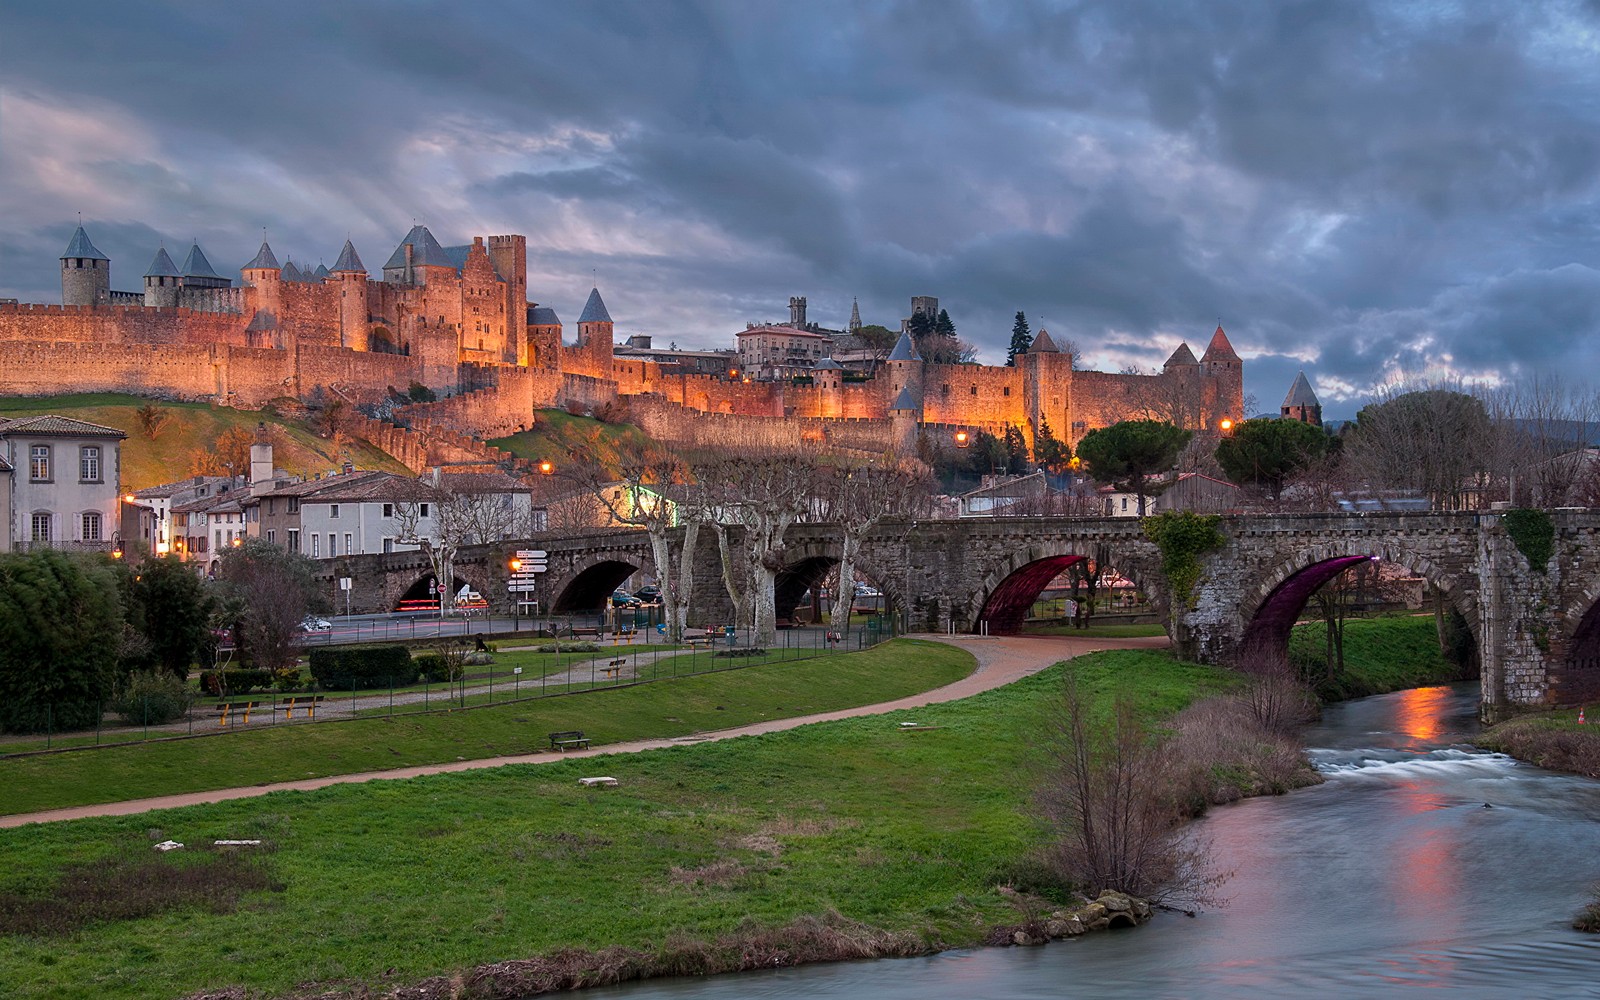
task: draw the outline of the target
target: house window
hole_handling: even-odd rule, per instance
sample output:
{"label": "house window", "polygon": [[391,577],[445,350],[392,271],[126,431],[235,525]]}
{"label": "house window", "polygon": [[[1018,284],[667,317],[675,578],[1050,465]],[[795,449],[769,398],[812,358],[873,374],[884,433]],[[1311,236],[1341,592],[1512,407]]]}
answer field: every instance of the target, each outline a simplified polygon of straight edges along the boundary
{"label": "house window", "polygon": [[392,518],[394,515],[394,505],[391,503],[385,503],[381,505],[381,516],[384,518]]}
{"label": "house window", "polygon": [[424,502],[418,505],[418,511],[419,517],[429,517],[429,504]]}
{"label": "house window", "polygon": [[337,556],[337,535],[333,533],[328,533],[328,556],[331,558]]}
{"label": "house window", "polygon": [[275,514],[275,500],[270,497],[267,501],[267,513],[269,517]]}
{"label": "house window", "polygon": [[101,531],[102,523],[101,514],[97,512],[86,512],[81,515],[81,537],[84,542],[100,541],[102,537]]}
{"label": "house window", "polygon": [[394,552],[394,538],[386,536],[382,538],[382,552],[386,554]]}
{"label": "house window", "polygon": [[268,529],[266,532],[266,539],[269,544],[276,544],[276,533],[275,529]]}
{"label": "house window", "polygon": [[288,500],[288,514],[295,514],[299,512],[299,497],[290,497]]}
{"label": "house window", "polygon": [[97,446],[86,446],[80,448],[80,481],[88,483],[96,483],[101,482],[101,449]]}
{"label": "house window", "polygon": [[51,480],[51,448],[47,445],[35,445],[30,448],[30,480],[37,482],[47,482]]}
{"label": "house window", "polygon": [[294,552],[300,552],[300,531],[297,529],[288,529],[287,534],[288,550]]}
{"label": "house window", "polygon": [[329,518],[335,519],[339,517],[339,504],[330,504],[330,509]]}
{"label": "house window", "polygon": [[344,538],[344,550],[347,556],[353,554],[352,539],[352,533],[345,533]]}
{"label": "house window", "polygon": [[214,533],[214,549],[221,552],[224,548],[224,541],[222,529],[216,529]]}
{"label": "house window", "polygon": [[31,518],[31,540],[37,542],[50,542],[52,535],[52,514],[48,512],[39,512],[33,514]]}
{"label": "house window", "polygon": [[310,554],[312,558],[320,558],[320,544],[321,536],[313,532],[310,537],[312,549]]}

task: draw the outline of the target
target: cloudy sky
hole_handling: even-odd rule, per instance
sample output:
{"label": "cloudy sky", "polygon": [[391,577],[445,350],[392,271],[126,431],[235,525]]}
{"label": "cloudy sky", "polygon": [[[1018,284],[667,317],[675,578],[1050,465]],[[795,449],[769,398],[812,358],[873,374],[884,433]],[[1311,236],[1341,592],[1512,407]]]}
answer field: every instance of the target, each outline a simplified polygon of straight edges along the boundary
{"label": "cloudy sky", "polygon": [[167,4],[82,1],[69,5],[9,4],[0,15],[0,296],[59,302],[58,261],[78,216],[113,264],[113,288],[134,289],[160,242],[180,254],[194,238],[227,274],[252,256],[264,227],[279,258],[331,263],[347,234],[376,269],[415,219],[448,244],[505,231],[529,236],[530,295],[572,322],[596,279],[621,330],[690,346],[727,346],[745,322],[786,318],[789,295],[807,295],[812,320],[841,327],[858,297],[864,322],[896,326],[914,294],[935,295],[986,361],[1002,361],[1015,311],[1080,345],[1086,367],[1156,366],[1183,339],[1200,350],[1219,319],[1247,363],[1247,389],[1269,410],[1304,366],[1332,415],[1350,415],[1374,382],[1435,372],[1492,378],[1550,369],[1586,377],[1600,363],[1600,4],[1575,2],[1092,2],[636,2]]}

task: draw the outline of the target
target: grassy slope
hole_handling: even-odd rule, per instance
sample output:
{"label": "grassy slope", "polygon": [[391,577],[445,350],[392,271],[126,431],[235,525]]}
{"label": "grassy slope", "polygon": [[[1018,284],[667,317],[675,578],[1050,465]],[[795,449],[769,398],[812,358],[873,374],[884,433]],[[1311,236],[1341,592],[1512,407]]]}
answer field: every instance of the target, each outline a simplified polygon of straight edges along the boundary
{"label": "grassy slope", "polygon": [[[292,474],[308,474],[336,468],[344,461],[351,461],[359,468],[405,473],[405,467],[380,450],[357,440],[342,451],[298,422],[261,411],[238,410],[206,404],[148,400],[123,394],[83,394],[46,397],[0,397],[0,416],[15,417],[54,413],[121,429],[129,434],[121,449],[121,486],[126,490],[135,490],[187,477],[193,454],[207,449],[226,429],[239,425],[252,432],[261,420],[276,428],[274,464]],[[139,407],[153,403],[174,415],[154,442],[140,432],[135,414]]]}
{"label": "grassy slope", "polygon": [[[1018,917],[996,892],[1036,834],[1025,816],[1029,776],[1037,762],[1040,720],[1058,695],[1061,667],[961,702],[714,744],[609,758],[341,787],[136,816],[0,831],[0,891],[43,886],[60,865],[124,854],[149,855],[151,838],[203,843],[215,838],[263,837],[276,847],[266,862],[287,889],[250,898],[231,915],[175,913],[97,927],[65,939],[10,939],[0,951],[0,980],[19,998],[171,997],[202,988],[243,984],[272,994],[313,979],[401,983],[477,964],[549,952],[562,946],[657,945],[674,933],[706,938],[751,921],[769,926],[830,909],[879,927],[914,931],[945,944],[973,944],[986,926]],[[1153,718],[1169,714],[1199,694],[1228,684],[1225,674],[1144,652],[1113,652],[1083,658],[1076,667],[1104,705],[1120,689]],[[671,877],[719,862],[735,862],[726,881]],[[577,787],[576,777],[599,772],[617,777],[621,787],[601,792]],[[906,719],[941,728],[911,733],[897,731]]]}
{"label": "grassy slope", "polygon": [[279,727],[201,739],[126,745],[68,753],[0,760],[0,814],[440,762],[529,752],[547,747],[548,732],[582,728],[597,745],[642,737],[674,737],[774,718],[796,716],[895,699],[955,681],[973,670],[971,655],[942,644],[901,639],[864,652],[750,668],[576,695],[498,705],[473,711]]}
{"label": "grassy slope", "polygon": [[619,469],[624,458],[640,454],[651,441],[638,427],[622,424],[605,424],[593,418],[574,416],[560,410],[541,410],[536,416],[536,429],[487,442],[520,458],[536,462],[548,459],[559,466],[569,461],[573,453],[589,456],[613,472]]}
{"label": "grassy slope", "polygon": [[[1337,700],[1444,683],[1464,679],[1460,668],[1441,655],[1433,617],[1414,615],[1347,620],[1344,632],[1344,674],[1316,687],[1324,700]],[[1295,626],[1290,637],[1290,660],[1308,677],[1321,677],[1325,668],[1326,627],[1320,621]]]}
{"label": "grassy slope", "polygon": [[1600,716],[1578,724],[1576,709],[1563,709],[1529,714],[1500,723],[1487,730],[1474,740],[1477,745],[1518,758],[1542,767],[1600,778]]}

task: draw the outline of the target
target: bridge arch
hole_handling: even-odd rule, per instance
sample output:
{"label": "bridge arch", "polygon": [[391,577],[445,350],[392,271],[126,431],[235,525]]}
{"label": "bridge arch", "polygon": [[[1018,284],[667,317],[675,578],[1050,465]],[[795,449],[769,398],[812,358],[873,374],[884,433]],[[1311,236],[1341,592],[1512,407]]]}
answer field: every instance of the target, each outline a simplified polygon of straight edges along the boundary
{"label": "bridge arch", "polygon": [[1056,543],[1038,543],[1006,553],[985,575],[969,606],[976,609],[967,626],[973,631],[985,629],[991,634],[1013,634],[1019,630],[1027,612],[1052,579],[1078,562],[1101,558],[1146,594],[1156,598],[1158,592],[1146,583],[1153,577],[1138,559],[1119,557],[1117,548],[1103,543],[1064,540]]}
{"label": "bridge arch", "polygon": [[[777,618],[792,617],[804,594],[821,584],[842,560],[842,545],[836,540],[809,540],[789,547],[785,552],[786,564],[777,575],[774,591],[774,607]],[[870,550],[864,547],[855,559],[856,582],[870,582],[884,594],[886,612],[895,613],[902,609],[900,590],[882,570]]]}
{"label": "bridge arch", "polygon": [[1353,567],[1364,563],[1395,564],[1422,578],[1438,589],[1463,617],[1472,631],[1474,644],[1482,645],[1474,591],[1423,554],[1385,539],[1360,537],[1331,539],[1300,549],[1295,556],[1277,563],[1246,595],[1239,607],[1245,616],[1240,642],[1233,660],[1239,668],[1254,672],[1267,672],[1286,666],[1290,632],[1312,596],[1324,585]]}
{"label": "bridge arch", "polygon": [[1548,687],[1546,696],[1553,704],[1579,704],[1600,698],[1600,576],[1594,576],[1577,589],[1576,597],[1563,610],[1560,620],[1571,625],[1563,628],[1559,637],[1564,654],[1550,664],[1546,680]]}
{"label": "bridge arch", "polygon": [[615,590],[631,576],[642,568],[644,562],[631,553],[610,551],[590,554],[579,560],[565,580],[557,581],[550,608],[551,614],[567,614],[604,608]]}
{"label": "bridge arch", "polygon": [[[411,583],[397,593],[391,602],[390,611],[414,610],[407,607],[407,602],[426,600],[434,602],[436,608],[439,596],[432,588],[436,581],[436,575],[432,569],[428,568],[413,576]],[[492,596],[479,584],[475,575],[463,575],[458,564],[453,577],[455,592],[459,593],[465,586],[488,599]]]}

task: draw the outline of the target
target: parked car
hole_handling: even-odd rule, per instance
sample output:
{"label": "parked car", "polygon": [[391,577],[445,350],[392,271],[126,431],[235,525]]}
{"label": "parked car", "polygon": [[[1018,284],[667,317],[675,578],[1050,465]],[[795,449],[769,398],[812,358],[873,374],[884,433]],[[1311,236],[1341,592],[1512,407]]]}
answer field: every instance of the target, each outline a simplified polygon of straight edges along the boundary
{"label": "parked car", "polygon": [[614,608],[636,608],[640,607],[642,602],[636,597],[624,590],[619,589],[613,592],[611,603]]}
{"label": "parked car", "polygon": [[659,586],[653,585],[646,585],[635,592],[634,596],[643,604],[657,604],[661,603],[662,598]]}
{"label": "parked car", "polygon": [[332,627],[331,623],[325,619],[313,616],[308,616],[303,619],[299,625],[300,632],[309,633],[314,633],[331,631]]}

